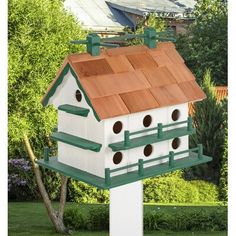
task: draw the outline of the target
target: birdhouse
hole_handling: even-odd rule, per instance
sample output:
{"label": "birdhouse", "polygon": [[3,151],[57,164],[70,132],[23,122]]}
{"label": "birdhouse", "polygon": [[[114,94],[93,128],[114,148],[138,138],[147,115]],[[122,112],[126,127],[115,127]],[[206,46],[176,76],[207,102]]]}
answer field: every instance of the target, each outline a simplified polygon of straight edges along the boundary
{"label": "birdhouse", "polygon": [[46,168],[52,169],[72,178],[83,181],[103,189],[109,189],[176,170],[200,164],[211,161],[211,157],[204,155],[202,145],[189,149],[188,137],[196,132],[188,113],[188,103],[203,100],[206,96],[197,83],[194,76],[188,68],[172,42],[160,42],[153,44],[145,34],[145,45],[112,48],[100,50],[98,46],[100,42],[97,36],[95,52],[92,44],[87,53],[79,53],[68,55],[65,59],[56,77],[52,82],[42,100],[43,105],[52,105],[58,110],[58,129],[51,134],[51,139],[57,141],[58,149],[56,157],[51,157],[50,148],[45,148],[44,158],[36,162]]}

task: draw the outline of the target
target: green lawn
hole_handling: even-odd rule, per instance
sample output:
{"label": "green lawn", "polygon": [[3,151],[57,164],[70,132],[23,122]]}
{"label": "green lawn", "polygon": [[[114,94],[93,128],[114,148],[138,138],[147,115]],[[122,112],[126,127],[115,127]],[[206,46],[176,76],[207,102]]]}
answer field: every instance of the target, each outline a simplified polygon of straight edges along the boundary
{"label": "green lawn", "polygon": [[[59,234],[56,234],[50,221],[47,216],[47,214],[43,204],[35,202],[37,203],[9,203],[9,236],[55,236]],[[146,236],[166,236],[168,235],[177,236],[225,236],[228,234],[225,232],[165,232],[161,232],[150,232],[143,234]],[[73,235],[76,236],[108,236],[108,232],[74,232]],[[95,205],[88,205],[84,204],[80,205],[80,209],[86,214],[86,213],[90,207],[90,209],[97,206]],[[158,207],[157,205],[145,205],[144,210],[148,211]],[[174,206],[161,206],[162,210],[163,208],[167,211],[173,209]],[[72,203],[68,203],[66,207],[78,207],[78,204]],[[189,207],[194,208],[194,206],[185,206],[189,208]],[[184,206],[175,206],[179,208]],[[201,207],[200,205],[195,207]]]}

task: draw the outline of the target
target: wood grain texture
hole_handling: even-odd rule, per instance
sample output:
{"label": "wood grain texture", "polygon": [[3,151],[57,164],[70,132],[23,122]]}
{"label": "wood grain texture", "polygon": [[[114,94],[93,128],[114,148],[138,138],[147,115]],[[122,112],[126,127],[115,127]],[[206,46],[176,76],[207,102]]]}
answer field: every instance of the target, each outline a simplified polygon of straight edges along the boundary
{"label": "wood grain texture", "polygon": [[179,84],[171,84],[171,85],[153,88],[150,89],[150,90],[152,94],[160,105],[161,107],[165,106],[169,106],[183,103],[188,102],[188,99],[178,85]]}
{"label": "wood grain texture", "polygon": [[177,83],[177,81],[170,71],[164,66],[165,67],[161,67],[149,69],[144,69],[142,70],[145,76],[153,88],[154,87],[158,87],[166,85],[173,84]]}
{"label": "wood grain texture", "polygon": [[99,98],[91,99],[91,102],[94,107],[100,118],[100,119],[104,119],[122,115],[128,114],[130,113],[123,101],[120,97],[119,95],[113,95],[111,96],[103,97]]}
{"label": "wood grain texture", "polygon": [[99,114],[100,118],[103,119],[129,113],[151,109],[153,108],[169,106],[204,99],[205,95],[195,81],[195,77],[184,63],[183,59],[176,49],[174,44],[170,42],[157,42],[157,48],[151,49],[144,45],[138,45],[125,47],[106,49],[101,49],[101,54],[98,56],[92,56],[88,53],[74,54],[69,55],[64,62],[62,68],[60,69],[56,78],[48,89],[47,94],[53,88],[63,68],[69,62],[75,72],[81,85],[90,99],[95,111]]}
{"label": "wood grain texture", "polygon": [[120,94],[120,96],[131,113],[143,111],[151,109],[158,108],[159,106],[158,102],[156,100],[148,89],[144,90]]}
{"label": "wood grain texture", "polygon": [[126,73],[113,74],[109,75],[95,76],[82,79],[81,78],[81,83],[84,88],[90,97],[93,98],[103,97],[118,94],[128,92],[144,89],[149,87],[148,83],[145,80],[145,78],[141,78],[141,76],[136,76],[138,75],[134,72],[124,72]]}
{"label": "wood grain texture", "polygon": [[154,59],[147,53],[135,53],[137,54],[128,55],[126,56],[131,64],[134,68],[135,69],[148,68],[152,67],[156,67],[158,66]]}
{"label": "wood grain texture", "polygon": [[182,90],[186,97],[187,97],[188,101],[193,101],[202,100],[206,98],[206,96],[205,94],[199,86],[195,81],[188,81],[179,84],[180,89]]}

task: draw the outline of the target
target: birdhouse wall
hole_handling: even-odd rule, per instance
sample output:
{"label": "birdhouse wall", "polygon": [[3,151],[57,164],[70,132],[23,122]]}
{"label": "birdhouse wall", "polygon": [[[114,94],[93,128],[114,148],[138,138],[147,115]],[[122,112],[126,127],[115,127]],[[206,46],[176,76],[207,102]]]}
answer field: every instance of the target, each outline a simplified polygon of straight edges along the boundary
{"label": "birdhouse wall", "polygon": [[81,93],[82,98],[80,102],[78,102],[75,95],[76,95],[76,91],[79,90],[76,80],[76,78],[72,75],[70,71],[67,71],[69,72],[65,75],[63,80],[59,86],[57,87],[55,92],[53,96],[51,97],[50,98],[48,103],[53,105],[56,108],[61,105],[66,104],[68,104],[85,108],[91,109],[88,105],[86,101],[83,93]]}
{"label": "birdhouse wall", "polygon": [[[110,119],[104,120],[105,142],[106,149],[105,150],[105,167],[108,168],[113,169],[135,163],[137,163],[139,159],[147,160],[153,158],[166,155],[171,151],[177,152],[188,149],[188,137],[180,137],[178,143],[181,143],[175,150],[172,146],[173,140],[162,141],[162,142],[151,144],[152,150],[150,156],[145,156],[144,151],[145,146],[135,148],[127,150],[120,151],[122,154],[122,161],[118,164],[114,164],[114,155],[118,152],[113,152],[108,146],[108,144],[125,140],[124,139],[124,131],[128,130],[131,132],[152,128],[157,126],[158,123],[168,124],[181,121],[187,120],[188,114],[188,104],[187,103],[183,104],[177,105],[164,108],[156,109],[146,111],[123,116],[119,117],[115,117]],[[119,120],[122,124],[122,129],[120,133],[116,134],[114,133],[113,128],[116,122],[118,122]],[[144,127],[144,118],[148,115],[150,115],[152,120],[150,127]],[[117,175],[131,171],[137,170],[138,167],[133,167],[126,170],[122,170],[113,174],[113,176]],[[152,163],[146,164],[145,167],[163,163],[169,160],[168,159],[164,159]],[[141,137],[145,135],[152,134],[157,131],[150,131],[138,135],[132,136],[132,138]],[[172,115],[175,110],[179,110],[178,111],[179,118],[175,121],[172,119]],[[169,128],[170,129],[180,128],[187,125],[185,124],[179,125]],[[184,157],[180,155],[176,159]]]}

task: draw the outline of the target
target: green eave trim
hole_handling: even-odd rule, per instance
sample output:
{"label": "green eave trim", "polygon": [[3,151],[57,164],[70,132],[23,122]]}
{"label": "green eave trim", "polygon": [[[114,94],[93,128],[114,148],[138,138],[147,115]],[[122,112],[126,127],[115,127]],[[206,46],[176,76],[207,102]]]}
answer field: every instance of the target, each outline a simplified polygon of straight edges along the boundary
{"label": "green eave trim", "polygon": [[95,152],[99,152],[102,146],[101,144],[95,142],[82,138],[65,133],[61,132],[53,132],[51,135],[51,137],[53,140],[62,142],[80,148],[87,150],[90,150]]}
{"label": "green eave trim", "polygon": [[156,165],[149,167],[145,168],[143,176],[139,175],[138,171],[128,172],[128,173],[112,177],[109,185],[105,183],[105,179],[91,174],[87,172],[72,167],[59,162],[56,157],[50,157],[48,161],[40,160],[36,160],[36,163],[40,165],[45,168],[50,169],[77,180],[79,180],[92,185],[100,189],[109,189],[127,184],[144,179],[160,175],[180,169],[186,168],[208,162],[212,160],[212,158],[208,156],[203,155],[201,159],[198,158],[196,153],[191,153],[191,154],[181,159],[174,161],[174,167],[169,167],[169,163],[164,163],[160,165]]}
{"label": "green eave trim", "polygon": [[58,110],[64,111],[68,113],[80,116],[87,117],[89,112],[89,109],[84,108],[71,105],[67,104],[63,104],[65,105],[60,105],[58,108]]}
{"label": "green eave trim", "polygon": [[158,138],[156,133],[144,136],[131,139],[130,138],[129,145],[125,145],[125,142],[123,141],[109,144],[108,146],[114,151],[127,150],[138,147],[159,142],[166,140],[187,135],[191,135],[195,133],[196,131],[197,130],[193,129],[190,131],[188,131],[186,127],[182,127],[184,128],[179,128],[166,131],[163,131],[163,135],[162,138]]}
{"label": "green eave trim", "polygon": [[69,63],[67,63],[65,67],[63,69],[61,73],[54,84],[53,85],[46,95],[42,101],[42,105],[45,106],[48,104],[50,98],[54,95],[57,88],[62,82],[65,76],[69,71],[69,69],[71,73],[75,79],[76,82],[79,88],[82,92],[84,96],[87,103],[91,108],[97,121],[100,121],[100,119],[98,115],[92,105],[91,102],[82,86],[75,72]]}

